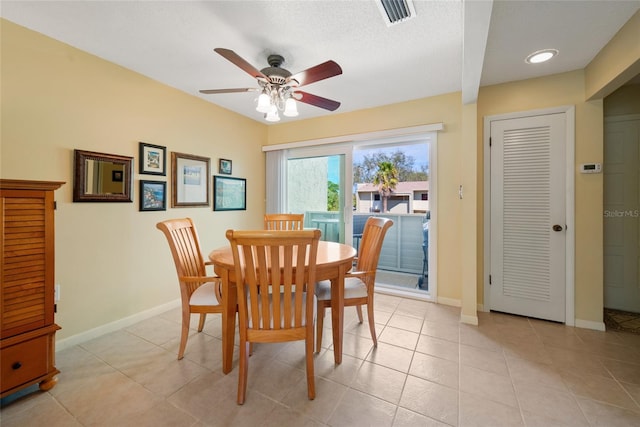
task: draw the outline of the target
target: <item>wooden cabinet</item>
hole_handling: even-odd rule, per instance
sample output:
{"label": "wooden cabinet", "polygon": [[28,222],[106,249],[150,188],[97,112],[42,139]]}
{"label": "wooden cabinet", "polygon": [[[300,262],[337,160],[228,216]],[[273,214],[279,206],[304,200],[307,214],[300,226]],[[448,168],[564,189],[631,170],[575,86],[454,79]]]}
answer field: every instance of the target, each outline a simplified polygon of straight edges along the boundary
{"label": "wooden cabinet", "polygon": [[55,367],[55,332],[61,328],[54,323],[54,252],[55,248],[54,231],[54,191],[65,183],[59,182],[12,180],[0,179],[0,210],[1,214],[0,231],[0,320],[0,396],[5,396],[38,382],[41,390],[51,389],[57,381],[55,377],[59,372]]}

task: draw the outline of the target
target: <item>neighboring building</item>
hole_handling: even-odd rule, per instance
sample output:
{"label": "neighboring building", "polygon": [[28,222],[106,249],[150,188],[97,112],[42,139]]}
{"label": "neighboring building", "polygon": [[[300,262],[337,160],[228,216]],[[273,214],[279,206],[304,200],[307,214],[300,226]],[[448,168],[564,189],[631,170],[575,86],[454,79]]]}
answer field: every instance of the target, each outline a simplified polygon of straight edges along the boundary
{"label": "neighboring building", "polygon": [[[410,181],[408,182],[400,182],[393,191],[387,202],[387,208],[390,213],[426,213],[429,209],[429,181]],[[372,212],[382,212],[382,198],[376,185],[369,183],[363,184],[356,184],[356,201],[355,212],[367,213]]]}

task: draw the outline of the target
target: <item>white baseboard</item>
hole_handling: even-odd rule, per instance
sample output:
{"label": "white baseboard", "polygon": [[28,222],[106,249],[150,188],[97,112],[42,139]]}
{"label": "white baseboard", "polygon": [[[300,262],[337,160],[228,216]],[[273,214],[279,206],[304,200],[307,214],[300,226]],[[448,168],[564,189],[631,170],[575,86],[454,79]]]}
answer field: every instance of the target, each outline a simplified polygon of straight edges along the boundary
{"label": "white baseboard", "polygon": [[461,320],[461,323],[473,325],[477,326],[478,324],[478,319],[477,315],[475,316],[465,315],[461,315],[460,322]]}
{"label": "white baseboard", "polygon": [[434,298],[430,294],[423,291],[418,292],[418,291],[411,289],[404,289],[400,287],[396,286],[387,285],[376,283],[375,288],[376,293],[403,297],[413,299],[427,301],[432,302],[436,302]]}
{"label": "white baseboard", "polygon": [[586,320],[579,319],[575,319],[575,326],[581,328],[590,329],[600,331],[605,331],[606,329],[604,322],[597,322]]}
{"label": "white baseboard", "polygon": [[116,331],[170,310],[181,306],[181,300],[177,299],[170,302],[144,311],[109,323],[78,334],[56,341],[56,352],[104,335],[108,333]]}
{"label": "white baseboard", "polygon": [[[462,304],[461,300],[442,297],[438,297],[438,303],[441,304],[461,308]],[[478,325],[478,319],[477,315],[465,315],[461,314],[460,318],[460,322],[463,323],[473,325]]]}
{"label": "white baseboard", "polygon": [[443,297],[438,297],[436,301],[440,304],[457,307],[462,307],[461,300],[457,299],[454,299]]}

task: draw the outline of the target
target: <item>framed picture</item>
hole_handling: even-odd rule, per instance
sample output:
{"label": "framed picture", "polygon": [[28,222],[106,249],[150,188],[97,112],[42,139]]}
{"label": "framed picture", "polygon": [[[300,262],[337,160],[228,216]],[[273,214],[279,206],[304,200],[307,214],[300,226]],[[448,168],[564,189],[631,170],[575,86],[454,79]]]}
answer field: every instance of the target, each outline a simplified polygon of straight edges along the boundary
{"label": "framed picture", "polygon": [[166,176],[166,149],[165,147],[139,142],[139,174],[159,175]]}
{"label": "framed picture", "polygon": [[74,151],[73,202],[133,202],[133,157],[75,149]]}
{"label": "framed picture", "polygon": [[232,161],[227,159],[219,159],[219,173],[222,174],[231,175],[232,173]]}
{"label": "framed picture", "polygon": [[139,211],[166,211],[166,182],[162,181],[152,181],[140,180],[140,202]]}
{"label": "framed picture", "polygon": [[210,159],[198,156],[173,152],[171,160],[172,166],[172,207],[186,207],[209,206],[209,187],[210,165]]}
{"label": "framed picture", "polygon": [[240,178],[235,178],[220,176],[213,176],[214,196],[214,204],[213,209],[217,211],[242,210],[246,210],[246,179]]}

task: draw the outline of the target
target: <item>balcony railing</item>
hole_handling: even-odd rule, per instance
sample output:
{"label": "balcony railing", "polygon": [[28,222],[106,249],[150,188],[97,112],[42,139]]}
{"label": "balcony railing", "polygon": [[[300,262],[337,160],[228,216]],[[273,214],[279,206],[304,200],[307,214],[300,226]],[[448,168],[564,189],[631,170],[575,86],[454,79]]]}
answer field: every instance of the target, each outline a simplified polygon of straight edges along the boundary
{"label": "balcony railing", "polygon": [[[378,265],[378,269],[421,275],[426,274],[427,235],[423,226],[425,219],[425,214],[396,214],[392,213],[376,214],[365,213],[367,214],[353,213],[353,244],[357,249],[366,219],[371,216],[380,216],[392,219],[395,223],[387,232],[383,245]],[[339,212],[306,211],[305,216],[305,227],[318,228],[322,230],[324,240],[336,241],[345,240],[340,238],[341,229],[338,219]]]}

